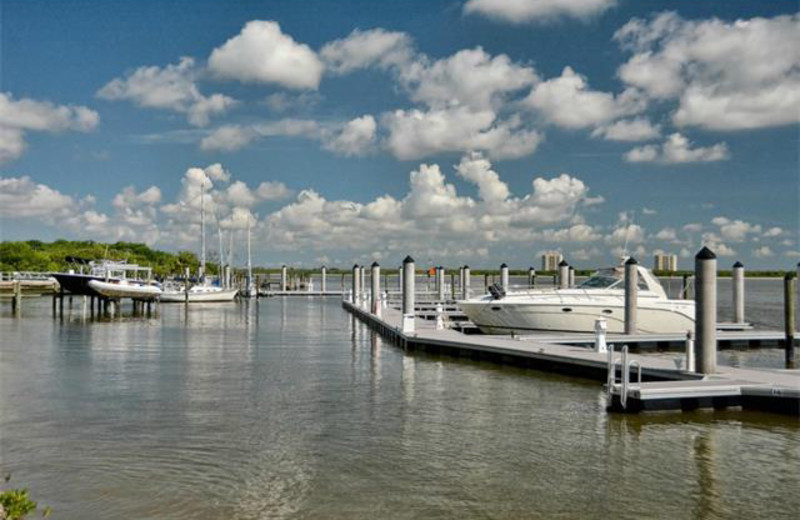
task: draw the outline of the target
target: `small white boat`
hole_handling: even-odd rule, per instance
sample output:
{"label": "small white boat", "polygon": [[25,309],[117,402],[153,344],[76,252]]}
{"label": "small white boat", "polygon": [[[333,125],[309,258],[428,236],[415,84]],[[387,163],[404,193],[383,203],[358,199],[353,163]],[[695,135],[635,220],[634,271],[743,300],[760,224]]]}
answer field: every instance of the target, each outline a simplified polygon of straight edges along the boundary
{"label": "small white boat", "polygon": [[171,303],[183,303],[188,301],[189,303],[212,302],[228,302],[233,300],[238,292],[238,289],[223,289],[217,286],[199,284],[190,287],[188,292],[181,287],[163,291],[160,297],[160,302]]}
{"label": "small white boat", "polygon": [[[533,331],[593,332],[597,318],[603,318],[607,321],[608,333],[623,333],[625,308],[624,284],[624,267],[601,269],[576,288],[510,291],[505,295],[496,290],[490,294],[457,303],[471,321],[485,334],[523,334]],[[670,300],[658,280],[644,267],[638,265],[637,331],[643,333],[683,333],[694,329],[695,315],[695,302],[687,300]]]}
{"label": "small white boat", "polygon": [[157,300],[162,294],[162,289],[155,285],[135,280],[121,279],[100,280],[94,279],[88,281],[88,286],[101,295],[111,299],[130,298],[140,300]]}

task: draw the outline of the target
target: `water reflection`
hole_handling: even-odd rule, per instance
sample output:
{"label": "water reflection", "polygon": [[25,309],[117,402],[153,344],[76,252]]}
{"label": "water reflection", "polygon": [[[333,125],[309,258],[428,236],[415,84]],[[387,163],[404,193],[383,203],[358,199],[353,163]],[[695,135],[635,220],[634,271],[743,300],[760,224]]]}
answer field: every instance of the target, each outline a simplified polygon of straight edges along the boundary
{"label": "water reflection", "polygon": [[125,308],[120,319],[52,320],[48,301],[19,321],[0,309],[0,456],[5,467],[41,501],[54,507],[57,518],[282,518],[469,517],[678,518],[693,516],[785,517],[800,507],[800,424],[782,416],[736,411],[632,416],[606,413],[603,389],[594,382],[422,352],[405,353],[342,311],[338,299],[270,298],[223,305],[162,306],[155,318],[132,317]]}

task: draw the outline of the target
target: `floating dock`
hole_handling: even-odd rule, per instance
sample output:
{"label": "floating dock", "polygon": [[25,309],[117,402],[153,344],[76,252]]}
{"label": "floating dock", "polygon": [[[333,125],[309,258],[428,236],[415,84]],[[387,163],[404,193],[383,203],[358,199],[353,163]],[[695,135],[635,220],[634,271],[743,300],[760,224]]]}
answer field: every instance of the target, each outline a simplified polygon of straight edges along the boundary
{"label": "floating dock", "polygon": [[[417,349],[525,366],[547,371],[579,376],[607,382],[608,410],[633,413],[649,410],[683,410],[734,407],[769,411],[800,416],[800,370],[752,369],[719,366],[711,377],[681,369],[678,362],[683,358],[671,358],[628,353],[626,348],[621,360],[610,348],[610,354],[597,352],[589,346],[595,344],[592,336],[584,337],[575,345],[573,336],[559,335],[510,337],[465,334],[449,328],[437,327],[436,320],[415,319],[414,332],[403,333],[401,311],[391,306],[383,306],[378,316],[344,299],[343,308],[396,344],[407,350]],[[758,336],[754,331],[727,331],[719,334],[734,334],[738,342],[750,341],[747,335]],[[610,335],[607,339],[608,344],[619,346],[634,338],[623,335]],[[636,381],[631,381],[630,373],[636,368]]]}

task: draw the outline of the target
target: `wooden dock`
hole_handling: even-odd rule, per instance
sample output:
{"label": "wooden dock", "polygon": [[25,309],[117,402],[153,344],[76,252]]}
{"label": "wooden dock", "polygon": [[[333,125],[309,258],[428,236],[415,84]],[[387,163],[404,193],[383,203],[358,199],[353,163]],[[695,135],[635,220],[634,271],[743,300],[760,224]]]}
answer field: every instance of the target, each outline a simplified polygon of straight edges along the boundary
{"label": "wooden dock", "polygon": [[[584,337],[577,344],[573,344],[574,338],[556,335],[512,337],[465,334],[449,328],[437,328],[435,320],[415,319],[415,332],[407,333],[402,332],[402,313],[391,306],[382,308],[380,318],[346,300],[342,304],[347,311],[404,349],[418,349],[526,366],[546,371],[576,375],[606,382],[609,411],[638,412],[648,410],[686,410],[700,408],[742,407],[800,416],[800,370],[752,369],[719,366],[717,372],[708,377],[679,368],[676,359],[625,353],[623,363],[613,351],[609,354],[597,352],[588,346],[594,344],[594,338]],[[741,342],[754,331],[727,331],[719,334],[733,334]],[[627,338],[623,335],[610,335],[607,340],[609,345],[618,344]],[[636,367],[636,380],[631,382],[630,373]],[[628,366],[627,376],[621,366]]]}

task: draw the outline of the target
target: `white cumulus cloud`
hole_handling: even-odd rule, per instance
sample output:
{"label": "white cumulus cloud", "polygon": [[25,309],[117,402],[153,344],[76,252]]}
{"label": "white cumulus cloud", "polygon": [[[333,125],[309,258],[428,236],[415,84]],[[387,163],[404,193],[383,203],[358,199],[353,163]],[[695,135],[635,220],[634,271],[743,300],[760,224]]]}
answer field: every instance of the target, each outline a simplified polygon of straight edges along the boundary
{"label": "white cumulus cloud", "polygon": [[6,163],[19,157],[24,151],[26,147],[25,134],[29,132],[48,132],[55,133],[70,130],[84,132],[92,131],[98,126],[100,119],[98,113],[84,106],[58,105],[45,101],[39,101],[28,98],[15,99],[11,93],[0,92],[0,164]]}
{"label": "white cumulus cloud", "polygon": [[643,90],[653,98],[678,100],[678,107],[671,118],[677,126],[695,126],[722,131],[767,127],[797,123],[800,119],[800,28],[800,15],[782,15],[771,18],[756,17],[751,19],[728,22],[714,18],[706,20],[685,20],[675,13],[667,11],[647,20],[635,18],[617,31],[614,38],[634,55],[618,69],[620,78],[630,85]]}
{"label": "white cumulus cloud", "polygon": [[483,15],[498,21],[516,24],[533,21],[547,21],[563,17],[586,19],[604,12],[617,4],[616,0],[469,0],[464,7],[464,11],[469,14],[474,13]]}
{"label": "white cumulus cloud", "polygon": [[540,112],[546,121],[561,127],[573,129],[584,128],[605,124],[618,118],[640,112],[646,107],[636,90],[628,90],[616,96],[609,93],[591,90],[585,77],[577,73],[570,67],[565,67],[560,76],[537,84],[522,104]]}
{"label": "white cumulus cloud", "polygon": [[700,162],[713,162],[727,160],[730,156],[727,145],[723,143],[718,143],[708,147],[695,147],[686,137],[679,133],[672,133],[662,145],[647,145],[632,149],[624,155],[624,159],[629,162],[654,162],[664,164],[670,164]]}
{"label": "white cumulus cloud", "polygon": [[255,20],[246,23],[240,33],[212,51],[208,61],[209,70],[221,77],[247,82],[275,84],[294,89],[317,89],[325,66],[317,55],[309,46],[295,41],[291,36],[284,34],[277,22]]}
{"label": "white cumulus cloud", "polygon": [[98,97],[109,100],[129,100],[142,107],[169,110],[185,114],[193,126],[204,126],[208,124],[211,116],[224,113],[237,104],[236,100],[228,96],[218,93],[207,96],[201,94],[196,84],[199,74],[193,58],[183,57],[177,64],[164,67],[150,66],[141,67],[129,73],[123,78],[115,78],[96,92]]}

